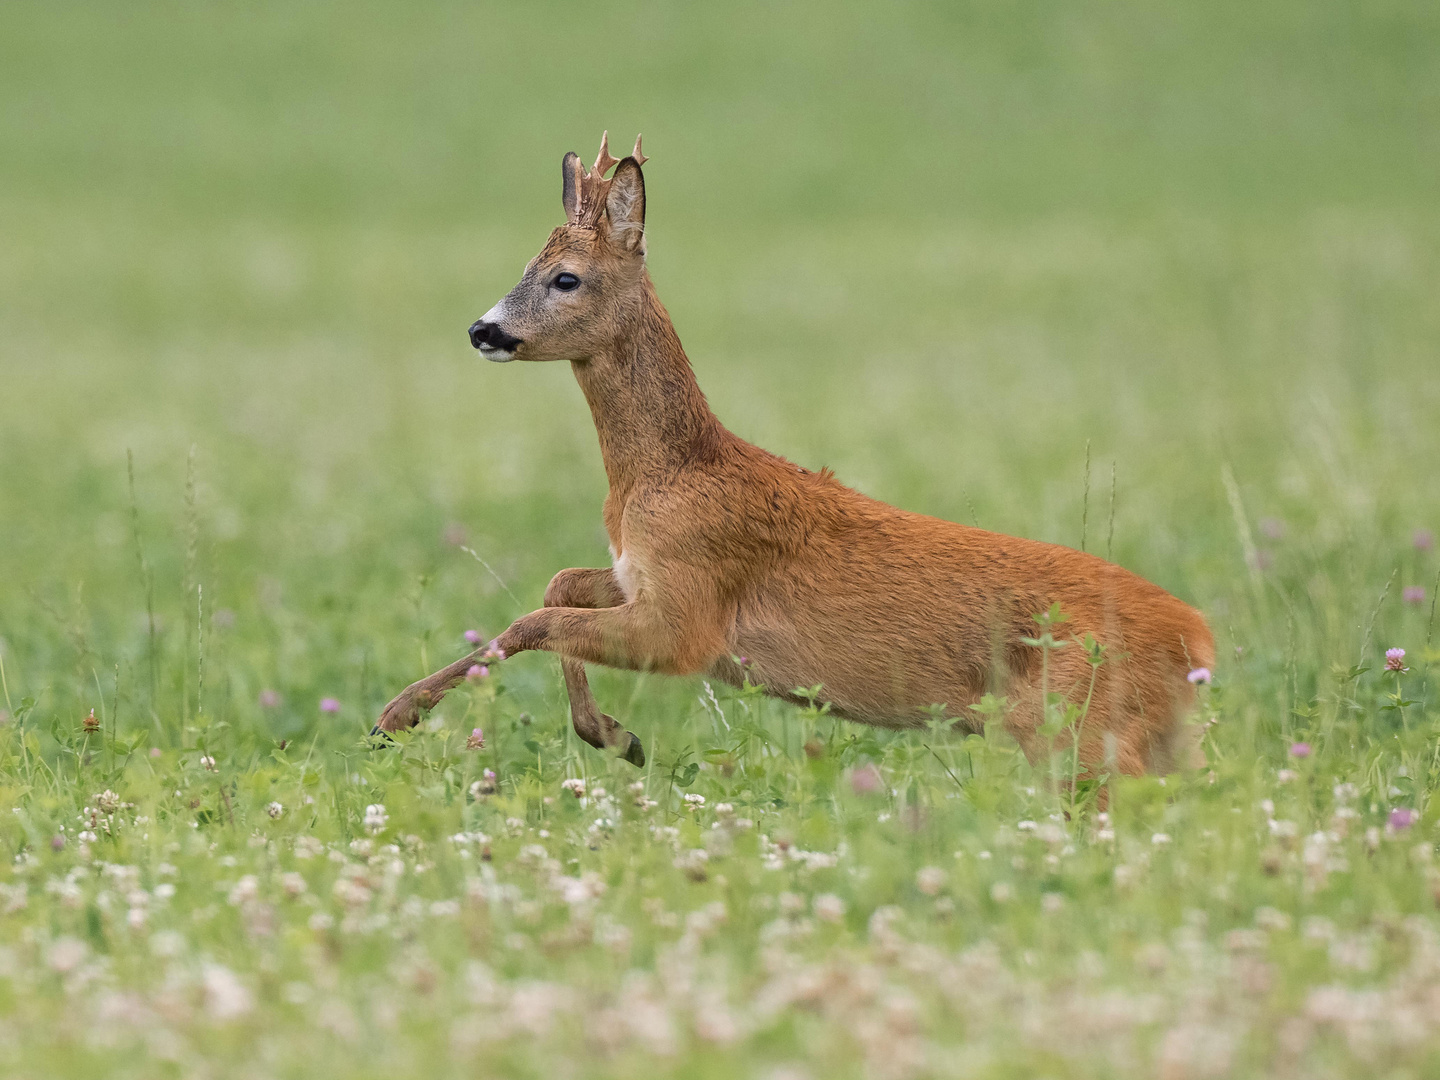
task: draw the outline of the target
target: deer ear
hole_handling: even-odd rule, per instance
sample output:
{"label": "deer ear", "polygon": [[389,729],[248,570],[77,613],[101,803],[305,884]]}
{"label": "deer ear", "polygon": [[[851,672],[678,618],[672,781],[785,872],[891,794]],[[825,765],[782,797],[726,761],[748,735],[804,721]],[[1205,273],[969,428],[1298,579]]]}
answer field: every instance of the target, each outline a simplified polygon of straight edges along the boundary
{"label": "deer ear", "polygon": [[578,154],[569,151],[562,160],[562,201],[568,222],[575,223],[579,216],[579,189],[578,178],[580,170]]}
{"label": "deer ear", "polygon": [[640,166],[634,157],[627,157],[619,163],[613,176],[606,199],[606,214],[609,220],[611,237],[615,244],[626,251],[643,250],[645,210],[644,181]]}

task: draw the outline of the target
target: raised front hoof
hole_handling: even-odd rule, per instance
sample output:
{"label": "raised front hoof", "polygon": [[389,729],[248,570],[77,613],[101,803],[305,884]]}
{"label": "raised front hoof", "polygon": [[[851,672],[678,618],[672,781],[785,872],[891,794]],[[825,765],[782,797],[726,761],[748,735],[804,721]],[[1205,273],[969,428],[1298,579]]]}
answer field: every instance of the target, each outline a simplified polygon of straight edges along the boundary
{"label": "raised front hoof", "polygon": [[626,730],[624,734],[627,740],[623,750],[619,756],[624,760],[639,768],[643,768],[646,760],[642,744],[636,735]]}
{"label": "raised front hoof", "polygon": [[435,706],[444,695],[432,692],[422,681],[408,687],[387,704],[372,731],[372,735],[387,735],[391,732],[409,729],[417,724],[423,714]]}

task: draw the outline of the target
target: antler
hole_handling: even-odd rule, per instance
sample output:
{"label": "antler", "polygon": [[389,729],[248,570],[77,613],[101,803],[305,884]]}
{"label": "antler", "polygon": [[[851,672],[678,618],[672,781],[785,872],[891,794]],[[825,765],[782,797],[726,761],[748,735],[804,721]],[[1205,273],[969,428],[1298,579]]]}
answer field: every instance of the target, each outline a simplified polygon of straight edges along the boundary
{"label": "antler", "polygon": [[[595,159],[595,163],[588,171],[573,154],[566,158],[573,175],[575,205],[565,204],[565,215],[571,224],[588,229],[594,228],[605,208],[605,198],[610,192],[611,180],[605,179],[605,174],[620,163],[620,158],[610,157],[610,131],[600,136],[600,152]],[[635,150],[630,155],[638,166],[650,160],[640,149],[640,135],[635,135]]]}
{"label": "antler", "polygon": [[592,178],[603,178],[605,173],[613,166],[619,164],[619,159],[612,158],[608,149],[608,130],[603,133],[598,156],[590,173]]}

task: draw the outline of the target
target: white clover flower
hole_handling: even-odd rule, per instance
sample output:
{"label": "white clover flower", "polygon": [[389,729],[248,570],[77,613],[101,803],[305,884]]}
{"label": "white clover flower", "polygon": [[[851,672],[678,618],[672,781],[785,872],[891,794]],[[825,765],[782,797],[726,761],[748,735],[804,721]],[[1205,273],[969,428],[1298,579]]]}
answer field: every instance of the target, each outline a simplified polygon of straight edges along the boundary
{"label": "white clover flower", "polygon": [[814,897],[813,908],[816,918],[822,921],[837,924],[843,921],[846,910],[846,904],[841,898],[833,894],[827,893]]}
{"label": "white clover flower", "polygon": [[292,898],[302,895],[307,889],[307,884],[303,875],[292,871],[283,874],[280,879],[282,888],[286,895]]}
{"label": "white clover flower", "polygon": [[1171,842],[1171,838],[1168,834],[1161,832],[1152,833],[1151,842],[1153,846],[1162,846],[1167,845]]}
{"label": "white clover flower", "polygon": [[322,853],[324,849],[322,844],[315,836],[303,835],[296,838],[294,842],[294,852],[297,859],[309,859]]}
{"label": "white clover flower", "polygon": [[269,816],[273,819],[278,819],[282,817],[285,808],[279,801],[272,801],[266,808]]}
{"label": "white clover flower", "polygon": [[686,851],[674,860],[675,867],[683,872],[693,880],[702,882],[707,877],[706,864],[710,855],[703,849],[696,848]]}
{"label": "white clover flower", "polygon": [[371,804],[366,807],[363,825],[372,832],[378,832],[386,826],[389,816],[384,804]]}
{"label": "white clover flower", "polygon": [[213,772],[218,770],[213,756],[203,755],[199,758],[199,762],[204,769]]}
{"label": "white clover flower", "polygon": [[228,901],[232,906],[239,906],[257,899],[259,892],[258,880],[255,875],[243,875],[229,892]]}
{"label": "white clover flower", "polygon": [[947,878],[945,872],[937,866],[927,866],[918,871],[916,877],[916,886],[924,895],[935,896],[944,888]]}
{"label": "white clover flower", "polygon": [[88,952],[87,946],[76,938],[66,936],[56,939],[51,945],[47,953],[47,963],[52,970],[62,974],[72,971],[82,963]]}
{"label": "white clover flower", "polygon": [[586,794],[586,785],[583,779],[571,777],[564,780],[560,785],[562,790],[571,792],[578,799],[583,799]]}
{"label": "white clover flower", "polygon": [[702,794],[692,792],[684,795],[684,801],[692,807],[697,809],[705,804],[705,798]]}
{"label": "white clover flower", "polygon": [[214,1020],[224,1021],[236,1019],[250,1012],[253,1007],[252,995],[235,973],[221,965],[208,963],[202,971],[202,984],[206,1010]]}

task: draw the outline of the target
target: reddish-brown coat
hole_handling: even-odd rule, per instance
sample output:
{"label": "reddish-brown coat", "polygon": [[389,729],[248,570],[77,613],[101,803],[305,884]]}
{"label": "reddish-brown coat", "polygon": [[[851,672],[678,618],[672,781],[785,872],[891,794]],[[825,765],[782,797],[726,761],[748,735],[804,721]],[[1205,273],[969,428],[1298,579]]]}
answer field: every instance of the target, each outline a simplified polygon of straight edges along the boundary
{"label": "reddish-brown coat", "polygon": [[[610,488],[603,512],[616,569],[562,571],[549,586],[544,607],[517,620],[493,644],[506,656],[536,648],[561,655],[576,729],[586,741],[643,761],[637,740],[594,705],[582,663],[740,681],[736,657],[747,658],[749,677],[783,698],[818,683],[834,714],[893,728],[923,724],[936,704],[968,728],[980,719],[970,707],[989,691],[1007,698],[1006,724],[1033,760],[1049,751],[1037,732],[1043,713],[1040,650],[1020,642],[1039,630],[1032,616],[1057,603],[1068,618],[1055,632],[1071,643],[1049,654],[1048,688],[1088,707],[1081,729],[1080,759],[1095,768],[1109,758],[1124,772],[1164,771],[1199,760],[1185,722],[1196,693],[1186,673],[1214,663],[1213,639],[1200,613],[1146,580],[1106,561],[1065,547],[1010,537],[893,508],[845,487],[826,471],[811,472],[748,443],[724,428],[708,407],[681,344],[644,268],[644,188],[636,162],[621,162],[596,227],[558,228],[517,287],[498,307],[506,334],[520,340],[513,359],[569,359],[594,418]],[[385,731],[410,724],[462,677],[472,655],[412,686],[388,706],[379,725]],[[556,294],[548,283],[561,268],[582,275],[583,295]],[[1105,662],[1093,670],[1078,641],[1088,634],[1107,647]]]}

